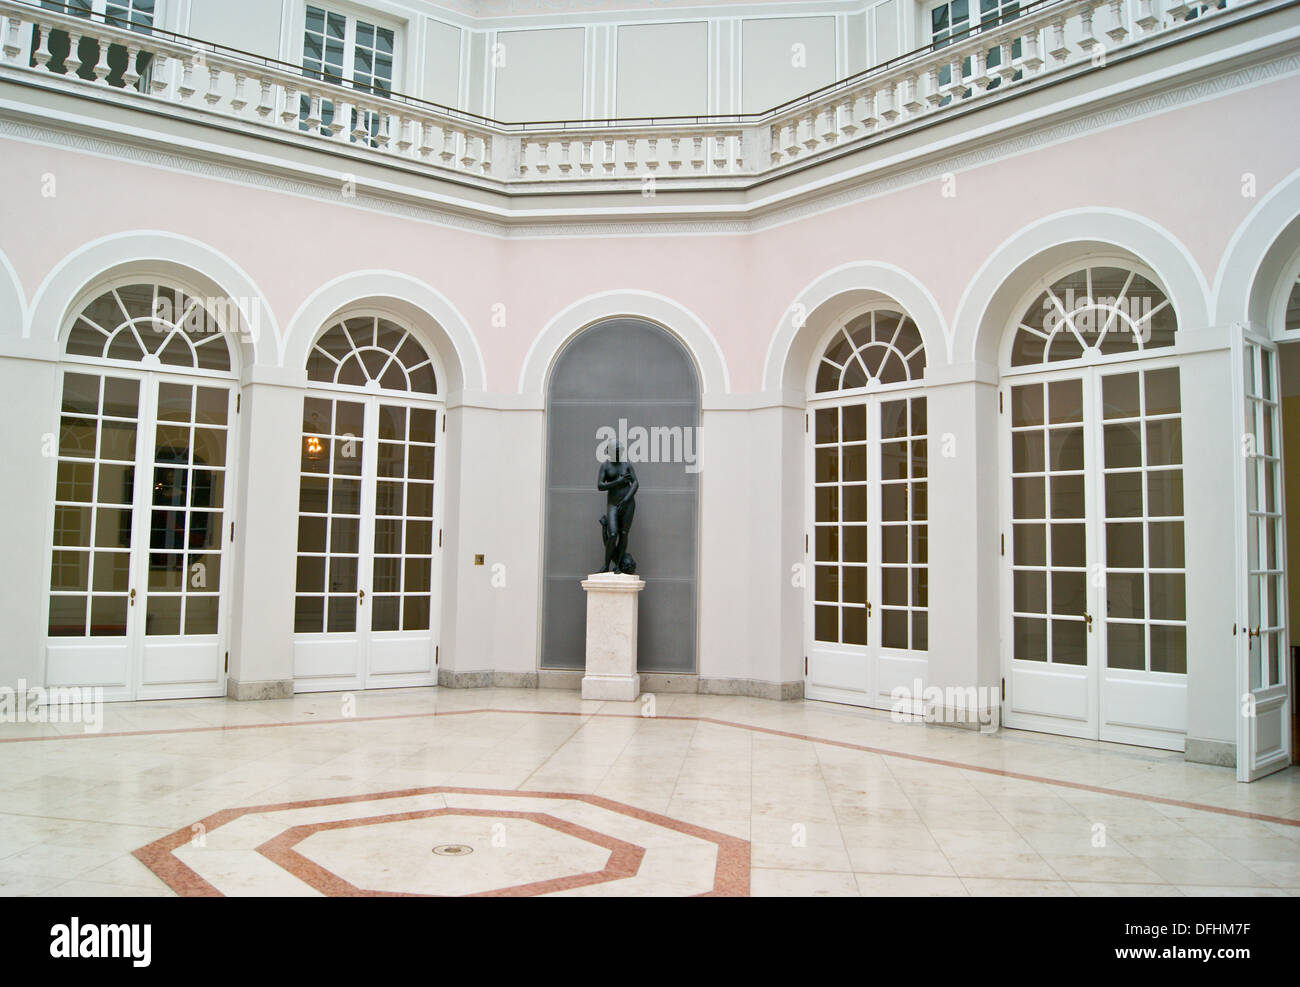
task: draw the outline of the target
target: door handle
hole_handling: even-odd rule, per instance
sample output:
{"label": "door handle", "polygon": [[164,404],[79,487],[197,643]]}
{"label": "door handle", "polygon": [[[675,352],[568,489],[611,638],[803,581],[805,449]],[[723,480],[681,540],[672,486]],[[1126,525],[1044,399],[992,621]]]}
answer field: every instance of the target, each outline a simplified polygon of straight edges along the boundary
{"label": "door handle", "polygon": [[364,605],[365,593],[364,588],[359,591],[359,603]]}
{"label": "door handle", "polygon": [[870,618],[872,615],[872,604],[870,601],[866,601],[865,604],[867,617]]}
{"label": "door handle", "polygon": [[1084,616],[1087,630],[1088,633],[1091,633],[1093,628],[1093,619],[1092,615],[1085,612]]}
{"label": "door handle", "polygon": [[129,594],[129,605],[134,607],[136,598],[136,589],[131,587]]}

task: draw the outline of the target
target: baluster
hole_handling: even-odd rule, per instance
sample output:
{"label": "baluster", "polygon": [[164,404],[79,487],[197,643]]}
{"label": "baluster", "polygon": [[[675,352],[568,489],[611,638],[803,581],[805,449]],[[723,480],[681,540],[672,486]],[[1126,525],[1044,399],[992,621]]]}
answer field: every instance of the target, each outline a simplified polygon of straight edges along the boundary
{"label": "baluster", "polygon": [[385,151],[390,150],[391,134],[391,121],[389,113],[385,110],[382,103],[376,110],[379,125],[375,140],[378,149]]}
{"label": "baluster", "polygon": [[[351,103],[336,98],[330,100],[332,111],[331,119],[328,124],[322,123],[322,129],[326,138],[342,143],[347,143],[351,140],[348,131],[348,124],[351,118]],[[324,115],[324,103],[322,103],[322,119]]]}
{"label": "baluster", "polygon": [[879,126],[880,120],[876,113],[876,95],[874,89],[866,89],[862,95],[862,114],[858,120],[865,134],[870,134]]}
{"label": "baluster", "polygon": [[998,41],[997,48],[999,55],[999,63],[996,69],[996,74],[1002,81],[1003,86],[1013,82],[1015,75],[1020,68],[1014,64],[1013,58],[1015,37],[1008,37]]}
{"label": "baluster", "polygon": [[594,141],[590,139],[583,139],[580,143],[580,156],[579,165],[580,169],[585,176],[591,174],[594,165],[593,150]]}
{"label": "baluster", "polygon": [[11,16],[6,19],[6,37],[3,48],[5,60],[16,61],[22,49],[19,39],[19,33],[22,23],[20,18]]}
{"label": "baluster", "polygon": [[627,155],[624,164],[627,171],[631,173],[636,171],[638,166],[637,155],[637,138],[633,137],[628,137],[625,141]]}
{"label": "baluster", "polygon": [[34,56],[35,61],[40,68],[48,70],[48,64],[52,56],[48,46],[50,37],[52,33],[52,29],[44,26],[38,28],[40,33],[40,41]]}
{"label": "baluster", "polygon": [[737,173],[741,172],[744,166],[743,151],[743,137],[741,133],[726,136],[728,150],[728,154],[731,160],[731,170]]}
{"label": "baluster", "polygon": [[900,114],[895,105],[895,90],[893,85],[889,85],[878,92],[879,101],[878,106],[880,116],[887,125],[896,120]]}
{"label": "baluster", "polygon": [[181,79],[177,89],[177,96],[180,101],[187,101],[196,91],[193,82],[193,73],[202,56],[196,55],[181,60],[182,70]]}
{"label": "baluster", "polygon": [[141,74],[137,71],[137,65],[140,53],[142,49],[140,45],[127,45],[127,59],[122,78],[124,87],[132,89],[136,88],[141,78]]}
{"label": "baluster", "polygon": [[205,92],[204,99],[209,105],[214,105],[221,100],[222,94],[220,90],[220,82],[222,70],[218,67],[209,63],[209,78],[207,91]]}
{"label": "baluster", "polygon": [[538,152],[538,159],[536,169],[540,175],[545,175],[549,170],[549,142],[544,140],[537,142]]}
{"label": "baluster", "polygon": [[369,144],[370,138],[367,122],[367,107],[359,100],[355,102],[350,135],[353,142]]}
{"label": "baluster", "polygon": [[84,63],[80,59],[80,45],[83,35],[79,33],[68,32],[70,39],[69,53],[65,60],[65,66],[69,75],[78,75]]}
{"label": "baluster", "polygon": [[480,168],[483,174],[489,174],[492,166],[492,139],[490,135],[484,134],[479,137],[481,147],[480,164]]}
{"label": "baluster", "polygon": [[617,166],[616,153],[616,141],[612,139],[606,139],[603,143],[602,167],[607,175],[614,175]]}
{"label": "baluster", "polygon": [[839,103],[836,101],[823,108],[820,114],[822,121],[822,127],[820,133],[821,140],[827,144],[833,144],[837,141],[839,134],[837,115]]}
{"label": "baluster", "polygon": [[1100,43],[1096,37],[1093,21],[1094,7],[1086,4],[1080,9],[1079,22],[1081,36],[1078,43],[1080,48],[1086,53],[1091,53],[1092,49]]}
{"label": "baluster", "polygon": [[1044,62],[1040,52],[1038,31],[1033,31],[1021,37],[1022,51],[1022,57],[1019,63],[1026,75],[1035,74],[1043,66]]}
{"label": "baluster", "polygon": [[943,99],[940,81],[940,66],[934,65],[927,72],[925,76],[925,99],[930,109],[938,108]]}
{"label": "baluster", "polygon": [[567,140],[561,140],[560,145],[560,153],[558,166],[561,173],[566,176],[571,173],[573,166],[571,150],[571,141]]}
{"label": "baluster", "polygon": [[308,114],[305,121],[308,133],[319,134],[322,122],[322,98],[320,92],[310,92],[308,96]]}
{"label": "baluster", "polygon": [[98,53],[98,60],[92,70],[95,82],[101,82],[111,73],[111,68],[108,62],[109,42],[105,39],[95,37]]}
{"label": "baluster", "polygon": [[987,62],[987,54],[985,50],[979,49],[971,53],[972,74],[968,80],[969,86],[977,93],[981,93],[987,90],[992,79],[989,73]]}
{"label": "baluster", "polygon": [[238,114],[242,112],[247,105],[247,101],[244,97],[244,91],[246,79],[246,75],[238,70],[233,70],[233,94],[229,105],[232,113]]}
{"label": "baluster", "polygon": [[672,171],[679,171],[682,163],[680,153],[681,137],[670,137],[670,148],[668,162],[669,166]]}
{"label": "baluster", "polygon": [[257,115],[263,119],[267,119],[274,110],[275,99],[272,79],[257,79],[259,90],[259,99],[256,108]]}
{"label": "baluster", "polygon": [[902,83],[902,108],[910,115],[915,115],[925,110],[925,104],[919,91],[918,78],[914,76],[907,76]]}
{"label": "baluster", "polygon": [[850,96],[840,101],[835,107],[835,118],[839,128],[842,140],[849,140],[858,129],[857,125],[854,119],[854,112],[856,97]]}
{"label": "baluster", "polygon": [[812,113],[801,119],[797,125],[798,129],[804,132],[806,135],[802,142],[803,146],[810,151],[816,149],[820,143],[816,130],[816,118],[817,114],[815,110]]}
{"label": "baluster", "polygon": [[795,120],[791,120],[785,125],[784,132],[787,135],[784,142],[784,149],[787,156],[792,158],[798,155],[800,148],[798,140],[799,121]]}
{"label": "baluster", "polygon": [[414,144],[414,120],[409,117],[399,114],[397,118],[397,124],[398,138],[395,144],[398,153],[405,156]]}
{"label": "baluster", "polygon": [[781,148],[781,144],[782,128],[777,125],[770,125],[770,155],[771,163],[775,165],[779,163],[783,155]]}
{"label": "baluster", "polygon": [[1107,36],[1116,43],[1122,43],[1129,33],[1125,23],[1124,0],[1111,0],[1109,5],[1111,26],[1107,31]]}
{"label": "baluster", "polygon": [[712,138],[714,143],[714,156],[712,160],[715,172],[726,172],[728,164],[727,143],[727,136],[719,134]]}
{"label": "baluster", "polygon": [[696,172],[700,172],[704,170],[706,166],[705,151],[704,146],[705,138],[698,135],[692,138],[691,167]]}
{"label": "baluster", "polygon": [[658,138],[652,137],[647,139],[647,150],[646,167],[652,172],[658,169],[660,164],[658,149]]}
{"label": "baluster", "polygon": [[[428,161],[433,152],[433,134],[434,126],[427,121],[420,123],[420,148],[419,153],[421,161]],[[523,162],[528,160],[528,144],[527,140],[519,145],[519,173],[523,174],[529,167]]]}
{"label": "baluster", "polygon": [[1050,24],[1048,28],[1049,35],[1048,46],[1048,53],[1055,63],[1059,65],[1067,61],[1070,55],[1070,50],[1066,41],[1065,22],[1062,18]]}
{"label": "baluster", "polygon": [[167,69],[169,59],[167,55],[158,53],[153,60],[149,89],[151,95],[159,97],[163,96],[169,85],[168,80],[169,73]]}
{"label": "baluster", "polygon": [[464,170],[471,170],[476,158],[473,152],[472,142],[473,138],[472,134],[468,131],[464,131],[460,134],[463,140],[462,147],[462,154],[458,161]]}
{"label": "baluster", "polygon": [[1154,15],[1152,0],[1138,0],[1137,7],[1137,16],[1135,22],[1140,31],[1145,34],[1153,32],[1158,26],[1160,22],[1158,17]]}
{"label": "baluster", "polygon": [[1166,9],[1166,13],[1170,16],[1173,23],[1175,24],[1186,21],[1187,17],[1198,4],[1184,0],[1169,0]]}

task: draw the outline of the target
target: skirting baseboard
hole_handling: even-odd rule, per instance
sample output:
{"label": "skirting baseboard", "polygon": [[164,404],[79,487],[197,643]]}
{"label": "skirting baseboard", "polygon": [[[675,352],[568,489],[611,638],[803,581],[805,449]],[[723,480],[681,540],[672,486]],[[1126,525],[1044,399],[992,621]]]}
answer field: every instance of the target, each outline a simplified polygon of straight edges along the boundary
{"label": "skirting baseboard", "polygon": [[438,675],[438,686],[453,689],[480,688],[511,688],[534,689],[539,687],[537,672],[516,672],[485,670],[473,671],[457,671],[440,667]]}
{"label": "skirting baseboard", "polygon": [[[803,681],[777,683],[758,680],[710,678],[687,674],[641,672],[642,693],[731,695],[776,700],[795,700],[803,698]],[[579,670],[541,670],[538,674],[538,688],[580,691],[583,672]]]}
{"label": "skirting baseboard", "polygon": [[780,682],[733,678],[700,678],[698,692],[702,694],[740,696],[781,701],[800,700],[804,695],[804,680]]}
{"label": "skirting baseboard", "polygon": [[232,677],[227,678],[227,697],[237,701],[249,701],[283,699],[293,698],[294,693],[294,683],[292,679],[270,680],[243,682],[238,681]]}
{"label": "skirting baseboard", "polygon": [[927,710],[924,719],[927,726],[945,727],[976,731],[984,733],[996,733],[1000,728],[1000,707],[988,709],[973,709],[966,707],[943,707],[935,705]]}
{"label": "skirting baseboard", "polygon": [[1199,763],[1236,768],[1236,743],[1210,740],[1187,737],[1185,741],[1184,758],[1186,762]]}

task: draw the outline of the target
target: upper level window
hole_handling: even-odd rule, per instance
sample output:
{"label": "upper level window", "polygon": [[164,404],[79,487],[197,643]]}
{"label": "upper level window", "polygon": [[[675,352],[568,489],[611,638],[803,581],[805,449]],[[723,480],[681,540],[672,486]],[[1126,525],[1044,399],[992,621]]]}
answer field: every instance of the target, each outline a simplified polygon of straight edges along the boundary
{"label": "upper level window", "polygon": [[911,319],[898,311],[883,309],[866,313],[851,320],[833,336],[823,355],[817,374],[815,389],[818,394],[866,387],[870,384],[894,384],[920,380],[924,375],[926,355],[919,329]]}
{"label": "upper level window", "polygon": [[[965,39],[975,32],[1004,23],[1019,16],[1020,0],[950,0],[930,9],[931,46],[937,49]],[[986,52],[986,64],[990,69],[1001,64],[1002,52],[998,46]],[[945,65],[940,70],[940,86],[951,83],[951,66]],[[1021,43],[1018,38],[1012,45],[1012,58],[1019,58],[1021,53]],[[969,75],[972,70],[970,59],[966,57],[963,61],[963,75]],[[1001,79],[993,79],[988,86],[990,90],[1000,84]]]}
{"label": "upper level window", "polygon": [[1150,278],[1134,270],[1113,266],[1094,266],[1077,270],[1056,281],[1032,302],[1019,323],[1012,347],[1011,366],[1024,366],[1099,356],[1132,353],[1173,345],[1177,319],[1168,297]]}
{"label": "upper level window", "polygon": [[[308,77],[358,89],[368,96],[388,97],[392,92],[396,51],[396,35],[394,29],[367,22],[340,12],[309,4],[306,8],[303,51],[303,70]],[[360,129],[366,131],[372,143],[379,133],[377,114],[365,111],[359,128],[355,109],[344,124],[350,132]],[[333,125],[335,109],[332,101],[321,100],[321,127],[329,128]],[[310,111],[310,99],[303,95],[300,115],[305,130]]]}
{"label": "upper level window", "polygon": [[[158,0],[40,0],[43,8],[146,34],[152,33]],[[106,80],[111,86],[124,87],[129,84],[146,91],[148,68],[152,56],[144,52],[139,53],[132,71],[128,73],[128,52],[121,45],[110,45],[107,60],[109,71]],[[67,31],[53,30],[45,41],[50,57],[47,67],[50,72],[65,74],[70,53],[70,41]],[[93,80],[95,68],[100,59],[99,44],[93,37],[83,37],[79,42],[77,55],[80,65],[76,73],[82,79]],[[42,44],[38,28],[33,28],[31,65],[36,65],[36,54]]]}

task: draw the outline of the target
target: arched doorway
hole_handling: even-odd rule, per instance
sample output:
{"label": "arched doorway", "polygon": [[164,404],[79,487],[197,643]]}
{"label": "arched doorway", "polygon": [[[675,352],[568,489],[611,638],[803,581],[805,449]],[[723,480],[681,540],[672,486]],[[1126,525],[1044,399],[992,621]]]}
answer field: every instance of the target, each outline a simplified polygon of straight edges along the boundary
{"label": "arched doorway", "polygon": [[357,312],[327,325],[309,352],[306,365],[309,388],[303,400],[294,621],[294,675],[296,692],[435,685],[442,536],[441,446],[445,428],[444,406],[438,392],[442,375],[431,353],[409,328],[378,312]]}
{"label": "arched doorway", "polygon": [[807,596],[807,698],[890,709],[892,689],[925,680],[929,631],[927,401],[921,388],[926,366],[925,346],[914,320],[887,303],[877,303],[841,319],[819,349],[809,384],[807,457],[811,576]]}
{"label": "arched doorway", "polygon": [[1178,324],[1172,304],[1152,271],[1124,258],[1097,257],[1056,269],[1024,298],[1002,344],[1004,571],[1003,663],[1006,687],[1003,720],[1006,726],[1181,750],[1187,726],[1187,627],[1183,479],[1182,391],[1178,358],[1171,353]]}
{"label": "arched doorway", "polygon": [[624,318],[604,321],[579,333],[563,349],[552,368],[547,393],[547,458],[541,668],[581,670],[585,663],[585,599],[579,580],[600,569],[603,553],[598,520],[603,514],[604,495],[595,488],[600,455],[610,432],[624,443],[641,485],[629,548],[647,585],[639,598],[638,659],[641,672],[694,673],[697,668],[697,550],[700,388],[697,372],[685,347],[667,331],[642,320]]}
{"label": "arched doorway", "polygon": [[52,526],[45,679],[49,686],[103,686],[106,699],[168,698],[221,695],[224,691],[224,642],[227,629],[231,535],[229,524],[237,401],[235,348],[229,345],[222,303],[195,297],[178,284],[134,277],[111,282],[78,311],[65,337]]}

